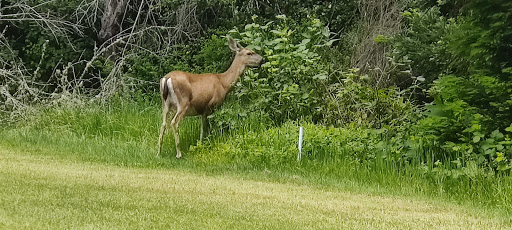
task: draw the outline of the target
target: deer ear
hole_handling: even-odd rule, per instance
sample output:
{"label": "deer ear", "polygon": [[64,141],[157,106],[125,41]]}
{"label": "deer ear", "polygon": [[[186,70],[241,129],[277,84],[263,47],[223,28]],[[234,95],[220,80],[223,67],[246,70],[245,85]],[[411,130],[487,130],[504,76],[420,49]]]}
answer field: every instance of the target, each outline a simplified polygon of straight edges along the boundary
{"label": "deer ear", "polygon": [[240,51],[241,47],[237,42],[230,37],[228,37],[228,45],[231,50],[236,52]]}
{"label": "deer ear", "polygon": [[241,46],[238,42],[236,44],[238,49],[240,50],[244,48],[245,47]]}

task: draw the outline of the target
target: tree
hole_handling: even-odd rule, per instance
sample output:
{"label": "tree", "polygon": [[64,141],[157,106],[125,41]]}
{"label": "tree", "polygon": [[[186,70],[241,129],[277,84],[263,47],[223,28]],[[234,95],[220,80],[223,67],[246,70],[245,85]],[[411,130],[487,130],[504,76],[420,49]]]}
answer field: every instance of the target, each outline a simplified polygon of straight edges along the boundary
{"label": "tree", "polygon": [[128,0],[103,0],[104,9],[103,14],[101,20],[101,28],[98,34],[98,38],[102,43],[107,41],[119,33],[122,27],[121,26],[123,18],[127,9]]}

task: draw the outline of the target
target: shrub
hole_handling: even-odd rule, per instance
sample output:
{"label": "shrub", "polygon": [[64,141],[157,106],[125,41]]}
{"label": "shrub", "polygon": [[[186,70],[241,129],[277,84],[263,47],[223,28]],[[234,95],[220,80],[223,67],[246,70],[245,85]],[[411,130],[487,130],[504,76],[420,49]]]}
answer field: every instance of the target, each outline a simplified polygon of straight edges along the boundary
{"label": "shrub", "polygon": [[512,119],[512,83],[500,81],[499,78],[479,75],[474,75],[464,78],[452,75],[442,77],[436,81],[430,91],[435,99],[434,103],[426,106],[428,110],[427,117],[419,121],[418,126],[419,135],[427,136],[443,145],[447,155],[447,159],[454,160],[460,159],[464,162],[475,162],[479,165],[501,170],[509,170],[511,165],[507,163],[512,157],[512,148],[510,140],[510,135],[506,133],[511,131]]}
{"label": "shrub", "polygon": [[325,92],[325,84],[328,77],[326,67],[320,61],[320,50],[331,45],[334,40],[329,40],[329,29],[317,19],[309,19],[300,23],[292,20],[283,15],[279,15],[276,22],[256,23],[258,17],[254,17],[255,22],[245,26],[243,30],[236,28],[230,31],[231,36],[238,38],[250,48],[265,56],[267,61],[258,72],[249,70],[239,83],[239,86],[234,93],[238,99],[251,106],[250,110],[264,110],[277,123],[281,123],[287,120],[295,120],[301,118],[311,118],[315,121],[320,115],[319,101]]}
{"label": "shrub", "polygon": [[372,87],[366,82],[367,76],[359,74],[357,69],[352,69],[347,72],[340,73],[338,77],[338,82],[329,85],[327,96],[321,100],[326,105],[323,109],[323,123],[338,126],[354,123],[361,126],[379,128],[392,128],[395,130],[399,129],[403,132],[416,118],[416,108],[405,96],[404,92],[394,87],[380,88]]}
{"label": "shrub", "polygon": [[401,70],[409,74],[400,75],[396,75],[398,78],[394,80],[397,84],[405,88],[413,84],[413,79],[411,77],[421,77],[425,82],[421,86],[426,89],[430,83],[437,79],[439,75],[448,69],[447,66],[451,59],[446,46],[444,39],[446,35],[454,26],[453,21],[441,15],[439,7],[435,6],[424,11],[417,9],[413,9],[401,13],[406,20],[407,28],[404,33],[398,34],[391,39],[393,50],[390,55],[394,64]]}
{"label": "shrub", "polygon": [[[425,79],[424,90],[429,93],[431,99],[421,98],[422,102],[434,101],[426,105],[426,116],[417,123],[412,143],[421,140],[425,145],[441,147],[442,151],[433,157],[442,165],[452,161],[461,168],[477,165],[481,167],[507,171],[511,168],[509,161],[511,157],[508,128],[512,123],[512,80],[510,54],[510,15],[512,4],[507,1],[486,1],[477,0],[459,4],[458,10],[450,13],[442,12],[447,3],[441,0],[437,5],[425,10],[413,9],[402,13],[408,21],[408,27],[406,33],[396,36],[392,41],[394,46],[393,59],[402,70],[410,71],[412,77]],[[411,147],[412,155],[431,154],[418,152]],[[421,145],[417,143],[412,146]]]}

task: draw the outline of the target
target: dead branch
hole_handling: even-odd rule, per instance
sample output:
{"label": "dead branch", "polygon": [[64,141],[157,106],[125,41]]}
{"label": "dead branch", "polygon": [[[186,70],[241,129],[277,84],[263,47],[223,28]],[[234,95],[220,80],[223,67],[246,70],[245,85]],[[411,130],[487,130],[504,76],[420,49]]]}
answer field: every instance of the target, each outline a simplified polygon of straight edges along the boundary
{"label": "dead branch", "polygon": [[[0,35],[0,112],[9,114],[8,120],[17,119],[27,116],[27,111],[34,109],[34,105],[42,106],[53,104],[82,104],[91,99],[105,101],[116,92],[130,90],[139,80],[127,77],[125,73],[127,61],[135,58],[142,52],[163,56],[174,46],[178,43],[193,39],[199,35],[202,29],[196,15],[197,5],[194,0],[186,0],[171,15],[173,23],[162,23],[160,12],[154,10],[158,0],[142,0],[137,7],[137,16],[132,24],[126,28],[122,28],[123,21],[127,21],[127,14],[123,13],[118,32],[114,30],[113,35],[96,47],[92,57],[83,57],[69,63],[59,62],[54,68],[51,76],[44,83],[37,77],[46,55],[43,48],[38,66],[32,70],[28,70],[24,65],[24,60],[18,57],[9,40],[4,35],[7,28],[21,22],[30,22],[48,31],[48,38],[71,44],[75,50],[80,51],[70,43],[69,37],[76,34],[83,35],[85,30],[95,30],[95,26],[103,12],[102,6],[103,1],[116,1],[114,0],[82,0],[72,15],[73,21],[68,21],[48,12],[41,12],[42,7],[55,1],[48,0],[38,5],[32,6],[22,1],[2,8],[2,12],[13,12],[8,14],[0,14],[0,21],[7,25]],[[110,60],[113,67],[105,78],[105,73],[99,73],[92,68],[93,64],[101,58],[113,56]],[[93,82],[98,82],[99,86],[85,89],[84,85]],[[119,48],[119,53],[109,54],[109,50],[113,50]],[[130,0],[121,0],[128,4]],[[49,85],[50,80],[53,85]]]}
{"label": "dead branch", "polygon": [[10,6],[3,7],[2,11],[11,11],[16,13],[4,14],[0,14],[0,21],[9,22],[21,22],[26,21],[33,22],[44,28],[47,28],[53,35],[56,41],[60,41],[58,38],[63,36],[65,37],[69,34],[76,33],[83,36],[83,31],[84,27],[78,24],[65,20],[59,18],[53,15],[49,12],[45,14],[40,13],[37,8],[48,3],[53,2],[53,0],[51,0],[40,4],[36,6],[31,6],[25,3],[16,3]]}
{"label": "dead branch", "polygon": [[401,23],[401,5],[399,0],[361,0],[359,6],[359,11],[361,12],[360,29],[358,36],[357,45],[352,56],[351,65],[360,69],[362,74],[368,74],[374,82],[377,87],[387,86],[390,82],[390,73],[393,67],[387,59],[386,54],[388,47],[384,44],[375,42],[375,38],[380,35],[385,36],[391,36],[394,32],[399,31]]}

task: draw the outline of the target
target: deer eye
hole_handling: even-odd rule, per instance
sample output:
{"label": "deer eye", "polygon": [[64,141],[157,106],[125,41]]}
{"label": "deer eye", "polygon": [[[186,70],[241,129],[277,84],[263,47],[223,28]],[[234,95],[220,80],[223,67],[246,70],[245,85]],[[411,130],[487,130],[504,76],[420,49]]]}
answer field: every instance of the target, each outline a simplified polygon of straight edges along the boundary
{"label": "deer eye", "polygon": [[248,53],[248,55],[253,55],[255,53]]}

